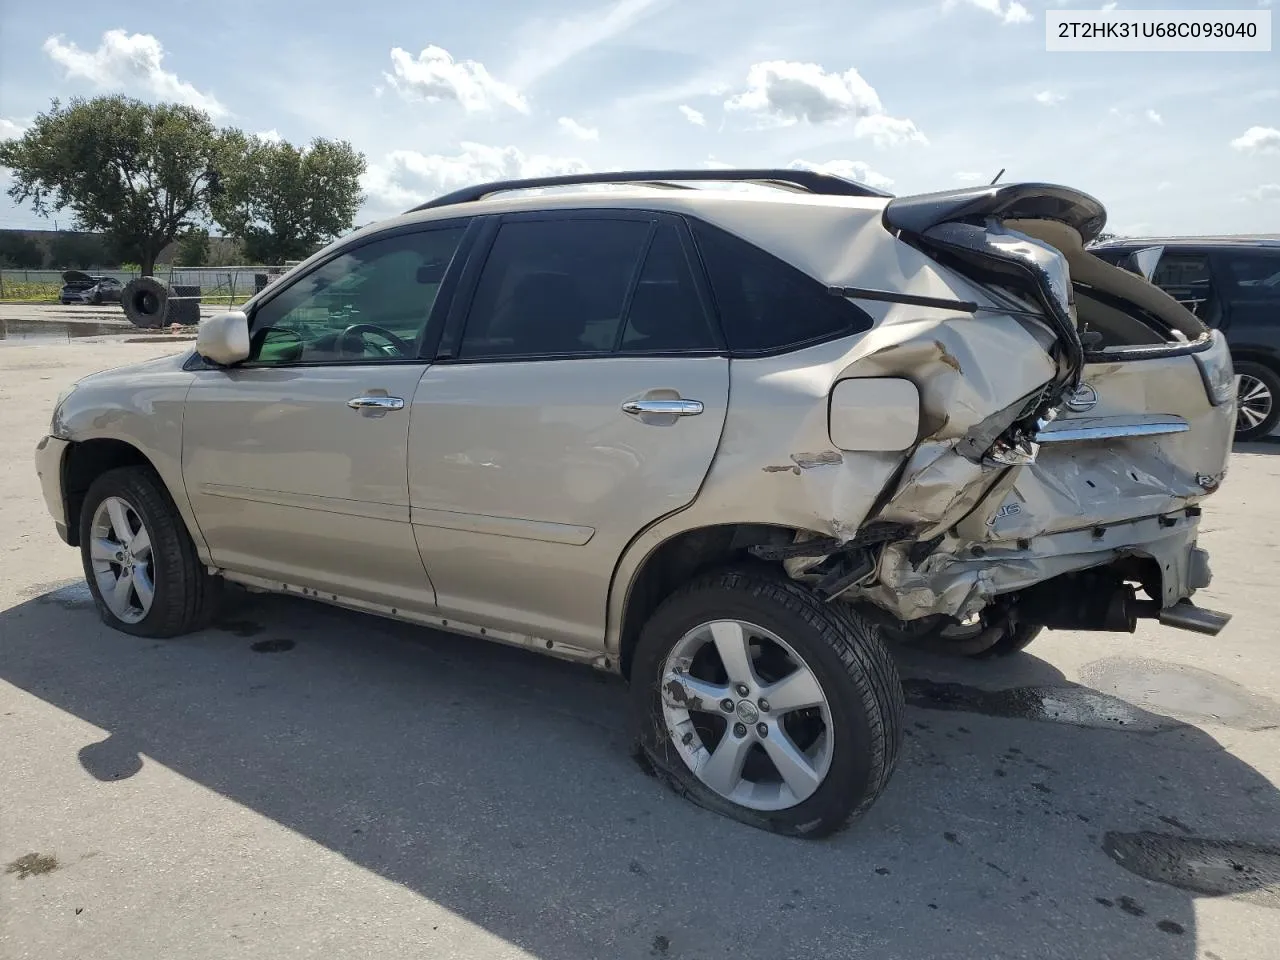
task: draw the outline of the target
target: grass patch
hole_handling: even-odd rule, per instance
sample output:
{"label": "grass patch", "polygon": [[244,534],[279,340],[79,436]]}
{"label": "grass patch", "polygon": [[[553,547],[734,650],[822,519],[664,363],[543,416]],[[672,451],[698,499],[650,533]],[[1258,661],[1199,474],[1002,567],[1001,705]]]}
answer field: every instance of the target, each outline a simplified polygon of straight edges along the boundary
{"label": "grass patch", "polygon": [[0,302],[20,301],[57,303],[62,284],[55,282],[25,281],[4,280],[0,294]]}

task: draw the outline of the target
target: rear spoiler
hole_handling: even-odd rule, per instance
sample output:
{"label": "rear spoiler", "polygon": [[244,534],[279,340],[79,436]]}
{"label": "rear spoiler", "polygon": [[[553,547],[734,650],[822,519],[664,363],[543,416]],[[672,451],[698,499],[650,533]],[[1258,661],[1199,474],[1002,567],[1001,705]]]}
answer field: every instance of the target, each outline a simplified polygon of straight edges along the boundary
{"label": "rear spoiler", "polygon": [[1086,244],[1101,234],[1106,222],[1106,210],[1098,200],[1080,191],[1058,185],[1041,183],[1010,183],[999,185],[980,186],[894,198],[883,208],[882,221],[887,229],[916,236],[942,223],[957,222],[980,223],[991,217],[1007,220],[1045,219],[1059,221],[1077,230]]}

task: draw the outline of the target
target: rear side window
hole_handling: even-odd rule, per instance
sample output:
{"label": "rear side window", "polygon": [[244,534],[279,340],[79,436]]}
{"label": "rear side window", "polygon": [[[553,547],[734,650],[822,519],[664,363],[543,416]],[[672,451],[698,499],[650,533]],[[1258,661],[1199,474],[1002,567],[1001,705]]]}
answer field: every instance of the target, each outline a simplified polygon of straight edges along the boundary
{"label": "rear side window", "polygon": [[846,299],[830,295],[821,283],[763,250],[719,228],[695,222],[691,225],[710,281],[730,351],[736,353],[760,353],[771,352],[865,331],[874,324],[870,315]]}
{"label": "rear side window", "polygon": [[666,352],[714,349],[716,344],[694,284],[693,277],[675,226],[667,221],[657,227],[629,307],[619,346],[622,352]]}
{"label": "rear side window", "polygon": [[675,226],[666,220],[573,218],[503,222],[479,278],[459,353],[460,360],[539,356],[596,356],[616,352],[632,353],[679,352],[714,349],[716,345]]}
{"label": "rear side window", "polygon": [[1259,253],[1255,254],[1230,254],[1224,257],[1227,267],[1227,278],[1232,294],[1243,298],[1273,300],[1280,299],[1280,254]]}
{"label": "rear side window", "polygon": [[458,356],[463,360],[511,356],[603,354],[612,352],[624,314],[626,298],[652,231],[652,221],[568,218],[561,220],[510,221],[502,224],[480,275]]}

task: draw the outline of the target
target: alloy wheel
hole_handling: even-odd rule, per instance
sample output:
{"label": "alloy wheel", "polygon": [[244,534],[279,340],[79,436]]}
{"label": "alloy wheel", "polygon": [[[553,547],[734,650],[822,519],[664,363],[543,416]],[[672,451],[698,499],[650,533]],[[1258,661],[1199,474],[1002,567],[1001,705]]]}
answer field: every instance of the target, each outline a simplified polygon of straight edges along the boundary
{"label": "alloy wheel", "polygon": [[154,600],[154,563],[150,536],[137,510],[123,498],[112,496],[103,499],[95,511],[91,524],[90,555],[94,577],[102,600],[114,616],[127,623],[138,623],[148,615]]}
{"label": "alloy wheel", "polygon": [[1272,411],[1275,399],[1268,385],[1258,378],[1247,374],[1240,374],[1236,376],[1237,386],[1237,432],[1254,428],[1265,421]]}
{"label": "alloy wheel", "polygon": [[669,738],[686,765],[705,786],[731,802],[758,811],[783,810],[803,802],[818,789],[830,769],[834,744],[830,705],[817,677],[793,647],[767,629],[739,620],[716,620],[694,627],[677,642],[664,662],[661,683],[662,710]]}

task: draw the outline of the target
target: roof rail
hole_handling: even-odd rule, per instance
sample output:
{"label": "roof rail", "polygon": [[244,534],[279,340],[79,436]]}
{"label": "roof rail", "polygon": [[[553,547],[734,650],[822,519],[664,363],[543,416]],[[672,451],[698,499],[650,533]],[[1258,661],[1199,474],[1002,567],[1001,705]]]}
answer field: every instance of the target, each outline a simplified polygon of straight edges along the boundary
{"label": "roof rail", "polygon": [[1280,234],[1261,235],[1251,234],[1236,235],[1194,236],[1162,236],[1118,238],[1101,242],[1093,245],[1099,247],[1108,247],[1154,245],[1205,245],[1209,246],[1252,245],[1267,246],[1280,245]]}
{"label": "roof rail", "polygon": [[496,193],[524,189],[594,184],[638,184],[679,188],[679,182],[742,182],[808,192],[817,195],[840,196],[891,197],[889,193],[842,177],[810,170],[754,168],[725,170],[711,169],[672,170],[584,173],[490,182],[461,189],[444,195],[412,208],[408,213],[480,200]]}

